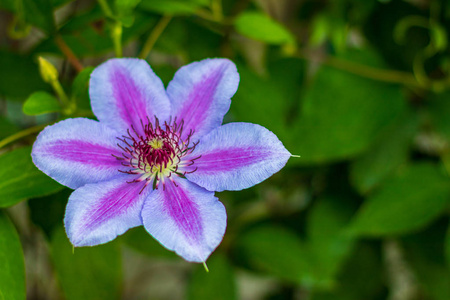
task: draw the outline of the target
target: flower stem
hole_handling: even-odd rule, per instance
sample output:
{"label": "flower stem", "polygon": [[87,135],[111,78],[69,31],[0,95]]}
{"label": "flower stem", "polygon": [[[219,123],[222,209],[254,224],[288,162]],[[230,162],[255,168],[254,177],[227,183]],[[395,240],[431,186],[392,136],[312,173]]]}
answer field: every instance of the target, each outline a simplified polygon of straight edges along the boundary
{"label": "flower stem", "polygon": [[63,108],[62,112],[66,115],[72,115],[76,110],[76,104],[74,101],[70,101],[68,97],[63,88],[58,80],[54,80],[50,82],[50,83],[61,102],[61,104]]}
{"label": "flower stem", "polygon": [[105,15],[109,18],[114,18],[114,15],[108,4],[106,0],[97,0],[101,8]]}
{"label": "flower stem", "polygon": [[222,4],[221,0],[211,0],[211,10],[214,18],[217,22],[221,22],[223,18]]}
{"label": "flower stem", "polygon": [[66,108],[70,106],[70,101],[67,95],[58,80],[55,80],[51,82],[51,84],[55,92],[58,96],[61,102],[62,106]]}
{"label": "flower stem", "polygon": [[151,51],[156,42],[164,30],[170,22],[172,18],[172,16],[168,15],[164,15],[158,22],[151,32],[144,45],[138,57],[144,59],[146,59]]}
{"label": "flower stem", "polygon": [[40,131],[48,125],[49,124],[45,124],[43,125],[39,125],[32,127],[26,129],[18,132],[12,135],[7,137],[0,141],[0,148],[2,148],[7,145],[15,141],[25,137],[29,135]]}
{"label": "flower stem", "polygon": [[84,67],[83,66],[79,60],[73,52],[68,46],[59,34],[55,38],[55,42],[58,47],[68,60],[71,65],[78,71],[76,72],[80,72],[82,71]]}
{"label": "flower stem", "polygon": [[116,57],[121,57],[123,56],[122,47],[122,30],[123,32],[122,24],[114,15],[113,11],[112,10],[109,6],[106,0],[97,0],[102,10],[105,15],[109,20],[111,28],[110,27],[111,33],[111,37],[113,41],[115,53]]}
{"label": "flower stem", "polygon": [[116,21],[112,26],[111,35],[113,40],[116,58],[117,57],[119,58],[123,56],[122,47],[122,30],[123,32],[122,24],[120,21]]}

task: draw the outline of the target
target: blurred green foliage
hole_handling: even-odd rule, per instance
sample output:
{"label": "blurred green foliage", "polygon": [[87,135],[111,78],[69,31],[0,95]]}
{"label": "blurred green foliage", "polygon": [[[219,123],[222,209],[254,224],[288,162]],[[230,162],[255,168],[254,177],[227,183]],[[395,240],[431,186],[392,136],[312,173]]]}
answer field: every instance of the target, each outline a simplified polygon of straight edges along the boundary
{"label": "blurred green foliage", "polygon": [[[0,299],[207,299],[420,300],[450,300],[450,49],[448,42],[450,23],[450,2],[443,0],[407,1],[403,0],[101,0],[0,0]],[[30,151],[35,137],[44,126],[68,117],[94,117],[90,108],[88,92],[89,76],[95,66],[109,58],[120,55],[145,58],[166,85],[181,65],[208,57],[228,57],[236,63],[241,77],[240,85],[225,120],[258,123],[275,132],[290,152],[302,156],[290,160],[286,168],[265,182],[245,191],[217,193],[227,208],[228,228],[222,243],[208,260],[209,274],[200,265],[189,264],[165,249],[141,228],[132,229],[113,242],[102,246],[72,249],[62,228],[65,204],[71,192],[40,172],[31,162]],[[59,81],[47,85],[40,76],[38,62],[42,55],[58,68]]]}

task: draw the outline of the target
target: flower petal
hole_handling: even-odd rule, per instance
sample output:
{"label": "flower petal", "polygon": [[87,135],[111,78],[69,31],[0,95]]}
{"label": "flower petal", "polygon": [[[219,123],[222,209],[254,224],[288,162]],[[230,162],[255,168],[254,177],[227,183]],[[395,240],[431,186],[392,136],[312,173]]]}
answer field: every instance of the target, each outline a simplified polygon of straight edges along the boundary
{"label": "flower petal", "polygon": [[211,191],[238,190],[248,188],[266,179],[281,169],[287,162],[291,155],[275,135],[270,131],[259,125],[247,123],[229,123],[214,130],[207,135],[203,137],[193,153],[185,158],[189,159],[200,156],[191,167],[197,170],[185,176],[191,181]]}
{"label": "flower petal", "polygon": [[92,109],[98,120],[124,135],[131,125],[142,134],[141,120],[146,123],[147,117],[153,120],[156,115],[162,122],[169,117],[170,111],[170,103],[167,96],[162,82],[155,74],[145,60],[130,58],[125,58],[121,59],[111,59],[97,67],[91,74],[90,85],[89,89]]}
{"label": "flower petal", "polygon": [[142,225],[140,214],[144,199],[147,195],[150,189],[145,189],[139,195],[144,183],[127,183],[129,175],[124,175],[113,180],[105,182],[92,184],[88,184],[74,191],[71,195],[67,204],[64,222],[67,234],[73,245],[77,247],[84,246],[92,246],[108,242],[112,240],[117,236],[122,234],[130,228]]}
{"label": "flower petal", "polygon": [[165,188],[160,187],[158,190],[154,190],[145,201],[142,212],[142,217],[145,229],[163,245],[170,250],[174,251],[188,261],[199,262],[204,262],[221,241],[225,232],[226,226],[226,212],[222,203],[218,201],[213,192],[209,192],[185,179],[177,178],[177,187],[170,180],[166,180]]}
{"label": "flower petal", "polygon": [[172,116],[184,120],[184,139],[190,130],[195,130],[194,137],[197,139],[222,124],[223,118],[229,109],[231,101],[231,97],[235,94],[239,83],[239,76],[235,64],[226,59],[206,59],[201,61],[192,63],[180,68],[176,73],[173,79],[169,84],[167,90],[172,106]]}
{"label": "flower petal", "polygon": [[111,129],[96,121],[82,118],[68,119],[46,127],[38,136],[33,146],[32,155],[33,162],[40,170],[60,183],[73,189],[80,187],[87,183],[92,183],[111,179],[119,175],[120,162],[112,155],[121,156],[120,148],[117,145],[117,133]]}

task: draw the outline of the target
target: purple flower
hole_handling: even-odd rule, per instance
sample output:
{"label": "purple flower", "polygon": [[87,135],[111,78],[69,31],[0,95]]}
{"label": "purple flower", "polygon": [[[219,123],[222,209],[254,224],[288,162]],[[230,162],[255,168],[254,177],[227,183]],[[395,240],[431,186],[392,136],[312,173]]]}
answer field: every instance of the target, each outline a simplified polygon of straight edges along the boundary
{"label": "purple flower", "polygon": [[33,147],[32,156],[35,165],[42,171],[60,183],[75,190],[69,198],[64,221],[67,235],[74,246],[92,246],[108,242],[133,227],[143,225],[147,231],[163,245],[189,261],[204,262],[221,241],[226,230],[226,210],[214,195],[214,191],[237,190],[248,188],[266,179],[283,167],[291,155],[272,132],[258,125],[246,123],[221,124],[238,86],[239,75],[234,64],[226,59],[208,59],[190,64],[179,69],[165,91],[163,84],[144,60],[127,58],[109,60],[93,70],[90,81],[90,94],[92,110],[100,122],[84,118],[68,119],[47,127],[40,133]]}

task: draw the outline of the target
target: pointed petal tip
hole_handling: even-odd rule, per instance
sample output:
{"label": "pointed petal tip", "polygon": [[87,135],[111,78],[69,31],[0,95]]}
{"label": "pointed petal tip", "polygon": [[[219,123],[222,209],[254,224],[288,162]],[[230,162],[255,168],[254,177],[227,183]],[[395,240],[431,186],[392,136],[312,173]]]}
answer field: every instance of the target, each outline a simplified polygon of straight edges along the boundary
{"label": "pointed petal tip", "polygon": [[253,186],[265,180],[282,169],[292,155],[284,146],[274,133],[260,125],[248,123],[228,123],[217,128],[203,137],[192,155],[199,156],[192,167],[198,168],[193,172],[187,173],[186,177],[193,182],[210,191],[239,190],[245,189]]}

